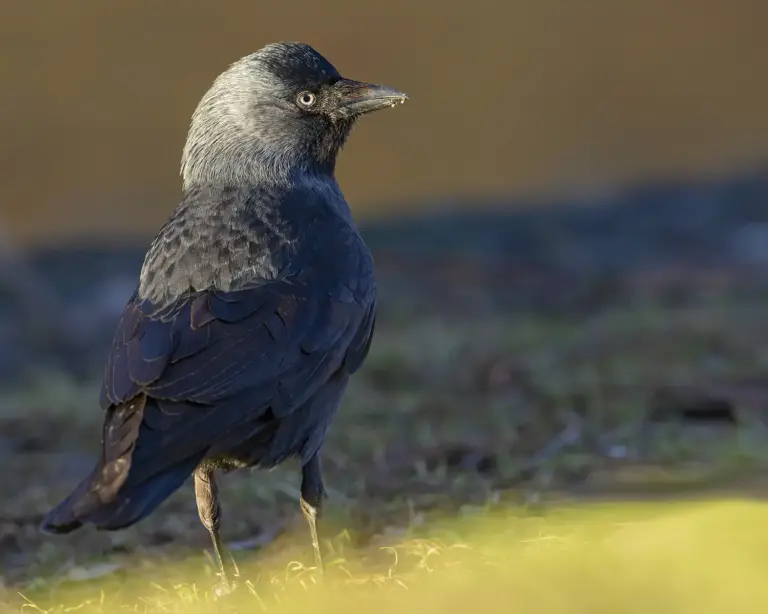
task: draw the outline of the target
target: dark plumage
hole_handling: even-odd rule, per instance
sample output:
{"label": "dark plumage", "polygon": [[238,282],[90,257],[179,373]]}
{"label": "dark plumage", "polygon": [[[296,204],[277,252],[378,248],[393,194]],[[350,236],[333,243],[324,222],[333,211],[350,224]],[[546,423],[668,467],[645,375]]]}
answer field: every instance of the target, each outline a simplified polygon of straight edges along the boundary
{"label": "dark plumage", "polygon": [[278,42],[240,60],[216,79],[195,110],[182,160],[183,199],[148,250],[137,287],[120,319],[106,364],[100,404],[105,411],[101,457],[92,473],[44,519],[43,530],[65,534],[87,523],[108,531],[127,527],[147,516],[194,472],[200,518],[211,533],[225,583],[229,581],[219,539],[219,506],[213,470],[241,467],[272,467],[291,457],[299,457],[302,465],[302,508],[310,524],[318,565],[320,561],[314,520],[325,496],[320,468],[320,450],[350,375],[360,367],[370,347],[376,312],[376,287],[371,256],[360,236],[334,176],[335,160],[357,116],[404,101],[407,96],[389,88],[342,79],[334,67],[310,46]]}

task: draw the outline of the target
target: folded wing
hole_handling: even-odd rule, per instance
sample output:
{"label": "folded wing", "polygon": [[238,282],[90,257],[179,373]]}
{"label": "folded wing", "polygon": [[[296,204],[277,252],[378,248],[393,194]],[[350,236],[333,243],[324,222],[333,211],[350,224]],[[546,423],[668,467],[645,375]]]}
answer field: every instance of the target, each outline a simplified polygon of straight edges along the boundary
{"label": "folded wing", "polygon": [[[284,418],[304,404],[342,367],[354,373],[368,351],[375,320],[375,289],[372,284],[332,292],[297,283],[274,281],[229,293],[213,291],[191,293],[163,310],[135,296],[128,302],[117,329],[106,366],[100,404],[110,413],[139,395],[145,395],[153,402],[145,404],[132,456],[129,482],[136,483],[159,473],[211,445],[219,434],[236,432],[240,425],[250,429],[261,420],[264,424]],[[110,450],[103,450],[105,457],[111,457]],[[105,433],[105,446],[111,440]]]}

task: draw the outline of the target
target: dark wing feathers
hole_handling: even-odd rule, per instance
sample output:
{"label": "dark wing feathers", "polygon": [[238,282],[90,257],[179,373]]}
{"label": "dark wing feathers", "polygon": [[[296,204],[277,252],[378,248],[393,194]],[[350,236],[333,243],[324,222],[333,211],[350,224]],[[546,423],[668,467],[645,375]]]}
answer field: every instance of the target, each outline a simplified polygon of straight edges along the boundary
{"label": "dark wing feathers", "polygon": [[[224,452],[242,437],[252,437],[262,430],[270,438],[281,428],[274,420],[288,418],[321,391],[344,363],[359,365],[371,334],[376,289],[371,282],[366,294],[351,302],[337,300],[338,293],[314,290],[306,285],[277,281],[232,293],[209,292],[193,293],[177,303],[174,313],[166,310],[157,318],[135,296],[127,306],[114,337],[102,388],[102,403],[120,437],[105,440],[106,454],[128,451],[132,444],[122,437],[122,408],[132,407],[131,399],[148,398],[140,417],[140,428],[133,419],[127,432],[135,442],[126,487],[134,487],[210,448]],[[269,445],[265,462],[276,462],[291,452]]]}
{"label": "dark wing feathers", "polygon": [[376,315],[375,304],[371,304],[367,310],[363,321],[352,340],[347,350],[345,362],[347,370],[350,374],[354,374],[360,367],[369,352],[375,326]]}
{"label": "dark wing feathers", "polygon": [[102,393],[103,408],[122,403],[143,392],[154,398],[204,405],[235,403],[251,418],[270,407],[276,416],[292,411],[318,389],[344,361],[349,347],[352,353],[348,358],[350,364],[358,365],[372,331],[373,289],[351,301],[346,300],[346,292],[319,292],[306,285],[276,281],[251,288],[229,293],[213,291],[191,294],[178,303],[173,313],[166,312],[158,317],[134,296],[127,306],[116,332],[107,364]]}

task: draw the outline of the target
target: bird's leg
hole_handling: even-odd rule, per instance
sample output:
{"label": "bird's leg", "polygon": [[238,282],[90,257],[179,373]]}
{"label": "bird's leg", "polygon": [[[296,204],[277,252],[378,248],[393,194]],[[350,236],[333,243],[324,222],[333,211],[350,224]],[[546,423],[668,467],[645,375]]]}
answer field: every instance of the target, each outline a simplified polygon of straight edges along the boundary
{"label": "bird's leg", "polygon": [[316,453],[302,468],[301,501],[300,500],[302,512],[309,525],[316,567],[322,576],[324,570],[317,530],[317,520],[321,515],[323,502],[327,495],[323,486],[319,453]]}
{"label": "bird's leg", "polygon": [[211,537],[220,572],[221,582],[216,591],[219,596],[231,592],[235,587],[235,578],[239,576],[239,571],[235,562],[229,553],[226,553],[222,544],[219,531],[221,510],[218,498],[218,490],[212,467],[199,467],[194,473],[196,500],[199,516],[202,523],[208,531]]}

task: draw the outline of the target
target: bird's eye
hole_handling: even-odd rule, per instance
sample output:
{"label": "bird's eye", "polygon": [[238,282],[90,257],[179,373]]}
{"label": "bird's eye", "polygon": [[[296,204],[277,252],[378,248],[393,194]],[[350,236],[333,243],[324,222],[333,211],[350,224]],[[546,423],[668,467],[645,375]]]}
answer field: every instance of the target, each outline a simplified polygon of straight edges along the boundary
{"label": "bird's eye", "polygon": [[303,107],[308,108],[314,105],[316,101],[316,96],[310,92],[306,91],[299,94],[297,98],[298,104]]}

